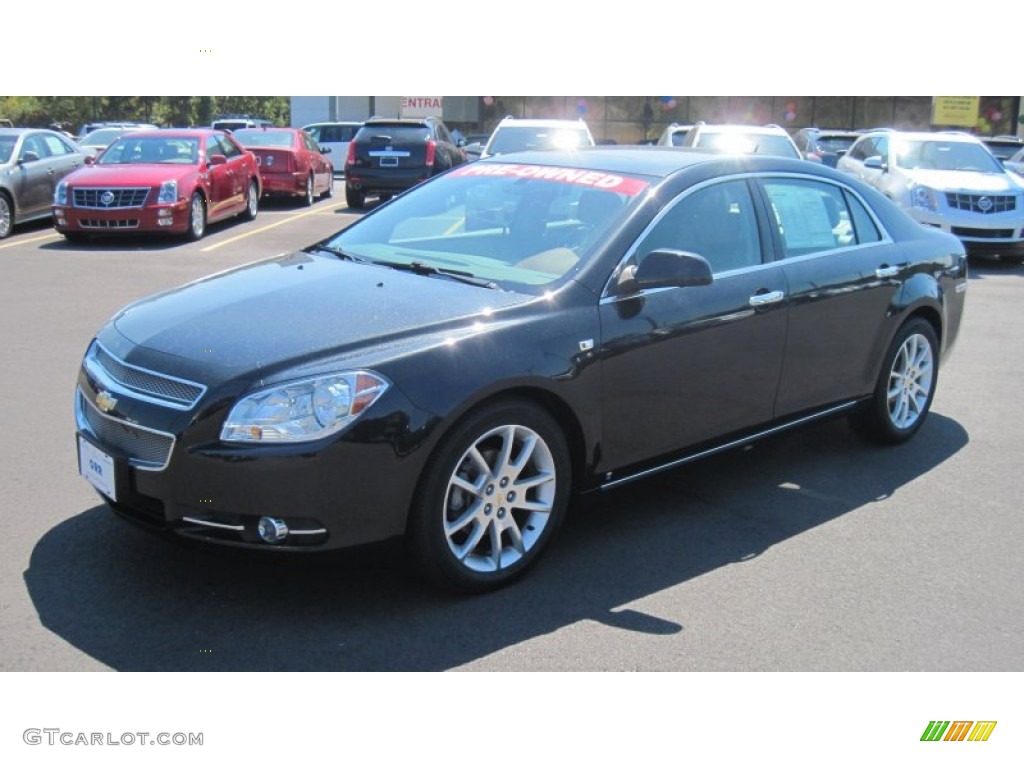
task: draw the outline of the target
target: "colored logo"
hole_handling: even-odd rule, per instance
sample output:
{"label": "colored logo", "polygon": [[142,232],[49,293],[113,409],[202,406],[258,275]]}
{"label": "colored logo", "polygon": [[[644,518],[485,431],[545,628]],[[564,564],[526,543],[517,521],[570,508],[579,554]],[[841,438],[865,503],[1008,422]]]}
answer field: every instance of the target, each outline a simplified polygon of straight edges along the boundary
{"label": "colored logo", "polygon": [[987,741],[995,728],[997,721],[930,721],[920,740],[925,741]]}

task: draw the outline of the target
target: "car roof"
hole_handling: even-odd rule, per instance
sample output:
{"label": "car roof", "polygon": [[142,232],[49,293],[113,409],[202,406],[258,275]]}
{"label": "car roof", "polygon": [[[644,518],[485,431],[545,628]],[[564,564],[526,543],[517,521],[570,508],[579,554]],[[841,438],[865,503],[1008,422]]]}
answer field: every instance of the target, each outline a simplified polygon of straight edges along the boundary
{"label": "car roof", "polygon": [[150,137],[177,138],[198,138],[211,135],[228,135],[227,133],[218,129],[208,128],[170,128],[168,129],[161,129],[137,131],[131,131],[132,138],[137,137],[141,138]]}
{"label": "car roof", "polygon": [[729,155],[701,149],[658,146],[617,145],[600,145],[595,147],[584,147],[574,150],[536,150],[498,155],[475,161],[482,164],[516,165],[522,164],[560,166],[586,170],[642,175],[664,178],[687,168],[706,166],[709,170],[722,172],[774,170],[787,171],[800,170],[845,180],[849,178],[836,172],[830,173],[832,169],[792,158],[763,155]]}
{"label": "car roof", "polygon": [[19,136],[31,132],[58,133],[50,129],[18,127],[6,128],[0,127],[0,135],[13,136]]}
{"label": "car roof", "polygon": [[307,124],[303,127],[304,130],[311,127],[330,126],[342,126],[346,127],[351,126],[358,126],[363,125],[363,121],[321,121]]}
{"label": "car roof", "polygon": [[776,125],[754,125],[732,124],[698,124],[693,127],[699,128],[703,132],[719,132],[723,133],[730,132],[754,134],[788,135],[784,128]]}
{"label": "car roof", "polygon": [[512,123],[516,125],[528,127],[546,127],[581,126],[586,125],[582,119],[559,119],[537,118],[516,118],[511,116],[507,116],[501,120],[499,124]]}
{"label": "car roof", "polygon": [[879,130],[864,135],[880,134],[897,139],[904,139],[920,141],[935,140],[976,144],[980,142],[978,138],[970,134],[957,131],[934,132],[930,131],[909,131]]}

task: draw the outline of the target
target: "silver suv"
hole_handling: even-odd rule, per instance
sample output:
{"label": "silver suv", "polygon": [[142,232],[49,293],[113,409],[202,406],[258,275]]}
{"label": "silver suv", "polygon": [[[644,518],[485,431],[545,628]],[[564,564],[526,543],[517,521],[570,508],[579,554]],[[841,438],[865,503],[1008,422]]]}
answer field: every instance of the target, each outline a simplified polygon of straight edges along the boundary
{"label": "silver suv", "polygon": [[978,139],[968,134],[956,132],[903,132],[887,130],[868,133],[858,140],[838,162],[837,169],[869,183],[895,202],[922,225],[939,229],[958,236],[971,255],[997,255],[1003,260],[1015,263],[1024,262],[1024,183],[1004,167]]}
{"label": "silver suv", "polygon": [[502,119],[491,135],[481,154],[481,158],[499,154],[540,149],[571,149],[596,145],[587,124],[582,120],[514,118],[510,116]]}
{"label": "silver suv", "polygon": [[802,159],[801,154],[787,132],[779,126],[772,124],[763,126],[745,125],[715,125],[698,122],[687,133],[682,146],[703,148],[725,153],[768,155]]}

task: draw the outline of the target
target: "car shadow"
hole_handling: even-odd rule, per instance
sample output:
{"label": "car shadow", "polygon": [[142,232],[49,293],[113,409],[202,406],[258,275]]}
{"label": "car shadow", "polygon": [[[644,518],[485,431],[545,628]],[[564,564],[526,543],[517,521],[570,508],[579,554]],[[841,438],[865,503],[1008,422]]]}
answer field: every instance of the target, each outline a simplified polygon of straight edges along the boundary
{"label": "car shadow", "polygon": [[986,277],[1007,275],[1019,277],[1024,277],[1024,266],[992,258],[980,257],[969,257],[968,270],[968,278],[974,280],[985,279]]}
{"label": "car shadow", "polygon": [[[684,624],[631,609],[629,603],[724,567],[756,558],[773,546],[837,518],[862,511],[942,464],[966,445],[969,437],[959,423],[933,412],[915,441],[883,450],[858,441],[843,421],[817,425],[578,501],[553,548],[526,578],[503,590],[474,598],[444,594],[405,573],[399,547],[358,551],[354,554],[305,558],[176,545],[120,521],[102,504],[51,528],[36,544],[23,579],[44,626],[88,655],[116,670],[324,670],[328,671],[447,670],[587,619],[624,632],[669,635],[687,631]],[[821,558],[843,557],[841,552],[822,552]]]}
{"label": "car shadow", "polygon": [[95,252],[101,249],[105,252],[160,251],[191,245],[202,245],[205,240],[230,229],[235,225],[243,223],[237,216],[208,224],[203,239],[197,243],[188,239],[182,234],[169,234],[157,232],[142,232],[130,234],[106,235],[102,234],[90,235],[86,240],[73,242],[64,238],[41,245],[39,249],[72,253],[77,252]]}

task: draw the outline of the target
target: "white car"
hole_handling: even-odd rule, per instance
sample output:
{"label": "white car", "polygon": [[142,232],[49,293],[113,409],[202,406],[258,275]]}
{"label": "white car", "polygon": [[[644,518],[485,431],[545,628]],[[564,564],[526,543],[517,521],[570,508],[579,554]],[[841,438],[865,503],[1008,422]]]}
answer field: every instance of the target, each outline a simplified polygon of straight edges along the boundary
{"label": "white car", "polygon": [[1024,258],[1024,185],[1020,177],[1008,172],[979,140],[969,134],[954,132],[905,132],[886,130],[864,134],[836,164],[839,170],[869,183],[895,202],[922,225],[940,229],[958,236],[971,255],[997,255],[1003,260],[1019,264]]}
{"label": "white car", "polygon": [[587,125],[583,120],[545,119],[535,119],[507,117],[502,119],[491,135],[480,156],[484,158],[499,154],[540,149],[572,149],[595,146],[595,142]]}
{"label": "white car", "polygon": [[343,175],[350,141],[362,126],[363,122],[342,121],[338,122],[325,122],[310,124],[303,127],[320,147],[330,149],[335,170],[335,175]]}
{"label": "white car", "polygon": [[709,124],[698,121],[686,134],[681,146],[700,148],[730,154],[757,154],[802,159],[802,155],[785,129],[773,124],[761,126],[749,125]]}

